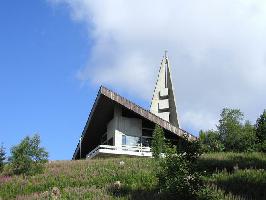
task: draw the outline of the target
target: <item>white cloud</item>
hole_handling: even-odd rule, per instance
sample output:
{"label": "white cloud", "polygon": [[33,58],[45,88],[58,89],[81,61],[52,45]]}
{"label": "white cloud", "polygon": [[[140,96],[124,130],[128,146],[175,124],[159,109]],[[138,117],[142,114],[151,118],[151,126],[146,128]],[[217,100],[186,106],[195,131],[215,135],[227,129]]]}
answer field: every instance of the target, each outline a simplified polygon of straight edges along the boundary
{"label": "white cloud", "polygon": [[171,61],[179,113],[184,128],[192,126],[196,130],[210,127],[223,107],[236,107],[244,111],[247,117],[254,121],[257,116],[266,106],[266,2],[262,0],[204,0],[200,1],[196,0],[183,1],[179,0],[136,0],[132,1],[114,0],[50,0],[50,2],[67,5],[74,20],[84,23],[88,28],[88,35],[94,42],[87,66],[78,72],[78,77],[83,81],[87,81],[91,84],[104,84],[124,90],[129,91],[133,94],[146,100],[150,100],[163,51],[167,48]]}

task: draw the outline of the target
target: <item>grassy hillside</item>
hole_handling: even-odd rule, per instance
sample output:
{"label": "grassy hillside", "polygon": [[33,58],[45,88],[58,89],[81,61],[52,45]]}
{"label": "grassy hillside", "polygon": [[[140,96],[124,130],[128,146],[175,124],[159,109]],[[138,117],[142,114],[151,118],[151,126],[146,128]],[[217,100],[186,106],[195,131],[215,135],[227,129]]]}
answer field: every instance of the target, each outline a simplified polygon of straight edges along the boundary
{"label": "grassy hillside", "polygon": [[[124,158],[101,159],[77,161],[58,161],[47,164],[44,173],[32,177],[15,176],[11,177],[2,175],[0,177],[0,199],[82,199],[163,199],[162,195],[158,196],[157,180],[153,173],[156,169],[156,165],[153,159],[143,158]],[[266,175],[265,171],[266,167],[266,155],[257,153],[244,154],[226,153],[221,153],[217,154],[207,154],[202,156],[200,162],[200,168],[206,171],[203,178],[207,188],[217,194],[218,199],[266,199]]]}

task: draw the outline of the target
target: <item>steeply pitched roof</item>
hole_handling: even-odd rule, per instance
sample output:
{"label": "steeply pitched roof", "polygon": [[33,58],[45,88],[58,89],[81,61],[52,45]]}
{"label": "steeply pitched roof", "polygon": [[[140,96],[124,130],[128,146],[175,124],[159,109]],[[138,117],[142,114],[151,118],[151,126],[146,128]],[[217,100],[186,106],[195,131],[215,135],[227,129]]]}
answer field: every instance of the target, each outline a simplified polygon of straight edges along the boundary
{"label": "steeply pitched roof", "polygon": [[[105,87],[101,86],[99,90],[98,94],[83,131],[81,137],[86,139],[86,141],[91,141],[92,145],[93,144],[92,140],[88,140],[88,136],[86,135],[88,131],[87,130],[89,127],[94,130],[90,132],[94,132],[94,131],[101,126],[95,127],[95,123],[101,119],[104,124],[104,120],[103,117],[107,112],[106,110],[110,110],[108,106],[111,104],[118,104],[125,108],[126,108],[140,116],[154,123],[159,125],[163,128],[175,134],[180,137],[184,137],[185,135],[189,138],[188,139],[192,140],[196,139],[196,137],[189,133],[183,130],[172,125],[168,122],[164,120],[147,110],[141,107],[121,96]],[[79,142],[74,153],[73,158],[74,159],[76,158],[79,151]],[[88,145],[83,145],[86,147]]]}

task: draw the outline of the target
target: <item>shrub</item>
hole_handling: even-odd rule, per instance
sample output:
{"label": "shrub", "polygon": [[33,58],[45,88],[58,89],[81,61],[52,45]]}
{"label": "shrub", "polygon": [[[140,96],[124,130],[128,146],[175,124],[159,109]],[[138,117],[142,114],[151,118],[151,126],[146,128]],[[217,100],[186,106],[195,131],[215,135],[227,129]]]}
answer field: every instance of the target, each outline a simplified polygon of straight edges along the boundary
{"label": "shrub", "polygon": [[258,149],[260,151],[266,153],[266,140],[264,141],[263,142],[259,144]]}
{"label": "shrub", "polygon": [[199,139],[202,146],[203,153],[204,152],[220,152],[224,150],[224,146],[221,141],[220,141],[218,132],[213,130],[205,131],[205,132],[201,130],[199,134]]}
{"label": "shrub", "polygon": [[198,192],[201,188],[203,182],[199,179],[201,174],[197,171],[197,161],[200,154],[200,145],[198,141],[188,141],[186,137],[186,141],[182,143],[182,148],[177,149],[168,147],[165,153],[165,159],[160,160],[160,167],[158,173],[157,171],[157,176],[159,181],[159,185],[161,192],[169,194],[170,198],[191,199],[196,199]]}
{"label": "shrub", "polygon": [[42,172],[44,167],[43,164],[48,161],[48,154],[45,150],[45,149],[39,146],[40,144],[40,138],[38,135],[34,135],[32,138],[28,137],[28,136],[21,141],[21,143],[16,146],[12,147],[11,152],[11,156],[9,159],[10,163],[10,168],[13,174],[24,174],[29,175],[38,173]]}

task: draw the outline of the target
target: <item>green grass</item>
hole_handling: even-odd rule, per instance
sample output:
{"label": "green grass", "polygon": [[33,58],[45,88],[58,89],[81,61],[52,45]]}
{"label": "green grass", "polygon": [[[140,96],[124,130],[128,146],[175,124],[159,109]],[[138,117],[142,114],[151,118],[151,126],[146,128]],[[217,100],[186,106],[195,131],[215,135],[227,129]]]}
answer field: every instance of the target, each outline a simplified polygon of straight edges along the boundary
{"label": "green grass", "polygon": [[251,153],[239,153],[223,152],[221,153],[210,153],[202,155],[200,159],[200,166],[201,170],[204,170],[208,172],[208,173],[212,173],[218,171],[226,170],[226,171],[230,172],[234,171],[234,168],[245,169],[265,169],[266,171],[266,157],[265,153],[259,153],[255,152]]}
{"label": "green grass", "polygon": [[[75,161],[58,161],[47,164],[44,173],[33,176],[12,176],[12,177],[0,175],[0,199],[50,199],[54,196],[60,196],[61,199],[164,199],[162,195],[158,195],[157,180],[154,173],[156,166],[153,159],[145,158],[115,158]],[[266,175],[265,171],[266,165],[266,155],[257,153],[247,154],[225,153],[207,154],[202,156],[200,160],[200,165],[202,169],[208,171],[205,175],[204,180],[208,194],[212,193],[218,199],[234,200],[245,199],[259,199],[266,196],[265,186]],[[117,181],[120,181],[122,187],[117,187],[113,184]],[[240,170],[234,169],[237,163]],[[120,161],[124,161],[124,165],[120,165]],[[249,168],[249,170],[241,170],[241,169]]]}
{"label": "green grass", "polygon": [[[75,161],[59,161],[48,164],[44,173],[32,177],[15,176],[10,178],[4,177],[0,180],[0,196],[4,199],[16,198],[18,196],[23,196],[27,199],[37,195],[42,196],[43,193],[46,193],[51,191],[53,187],[59,188],[61,197],[64,199],[72,199],[78,196],[99,199],[104,198],[102,199],[110,198],[115,199],[119,197],[123,197],[127,198],[135,192],[144,190],[142,193],[148,193],[155,188],[157,181],[151,169],[153,169],[153,159],[137,158],[118,158],[114,159],[107,159]],[[108,191],[112,189],[112,184],[116,181],[120,181],[123,187],[123,191],[116,195]],[[122,159],[126,163],[123,165],[118,164]]]}
{"label": "green grass", "polygon": [[251,198],[256,199],[266,199],[266,191],[265,193],[266,185],[266,174],[264,169],[257,170],[251,169],[247,169],[245,170],[238,170],[233,173],[229,173],[225,171],[214,174],[212,176],[209,180],[209,182],[213,183],[227,192],[230,192],[239,196],[241,196],[247,199]]}

